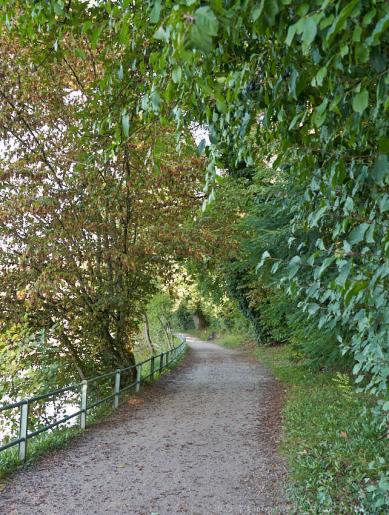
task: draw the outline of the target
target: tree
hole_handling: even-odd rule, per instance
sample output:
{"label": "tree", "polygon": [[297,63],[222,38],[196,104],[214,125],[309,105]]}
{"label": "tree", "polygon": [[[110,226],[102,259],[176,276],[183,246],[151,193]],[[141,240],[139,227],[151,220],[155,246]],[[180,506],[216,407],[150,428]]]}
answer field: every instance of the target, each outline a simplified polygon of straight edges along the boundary
{"label": "tree", "polygon": [[[200,186],[200,159],[193,155],[190,133],[183,140],[181,156],[176,155],[173,131],[167,127],[157,132],[157,123],[131,120],[131,138],[127,137],[124,120],[119,141],[115,129],[96,132],[94,128],[103,113],[116,110],[116,101],[93,95],[97,79],[93,54],[87,68],[84,58],[77,58],[71,48],[69,56],[64,50],[60,59],[48,60],[27,77],[22,71],[34,63],[34,48],[21,46],[17,40],[3,37],[0,75],[4,78],[0,96],[0,125],[3,141],[0,229],[3,243],[0,254],[2,291],[3,329],[26,322],[30,331],[50,330],[52,342],[57,342],[59,355],[73,362],[80,376],[134,364],[132,340],[136,335],[150,296],[158,289],[158,282],[169,277],[175,261],[187,254],[187,246],[181,234],[184,222],[194,214],[199,202],[196,193]],[[135,76],[134,89],[141,78]]]}

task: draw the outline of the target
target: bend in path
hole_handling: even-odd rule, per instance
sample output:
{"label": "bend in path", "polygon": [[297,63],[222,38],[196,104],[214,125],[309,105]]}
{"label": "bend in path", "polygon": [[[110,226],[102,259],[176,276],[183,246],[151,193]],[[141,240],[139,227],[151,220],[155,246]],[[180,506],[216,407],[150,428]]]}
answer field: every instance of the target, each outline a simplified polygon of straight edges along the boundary
{"label": "bend in path", "polygon": [[285,482],[285,467],[277,452],[279,433],[280,388],[274,379],[257,363],[251,360],[242,352],[226,349],[211,343],[189,338],[189,349],[184,363],[152,386],[144,388],[140,396],[132,399],[108,420],[91,428],[81,437],[74,440],[68,448],[47,455],[31,467],[14,476],[8,486],[0,495],[0,513],[8,515],[33,515],[146,514],[171,515],[183,513],[207,515],[288,513],[283,489]]}

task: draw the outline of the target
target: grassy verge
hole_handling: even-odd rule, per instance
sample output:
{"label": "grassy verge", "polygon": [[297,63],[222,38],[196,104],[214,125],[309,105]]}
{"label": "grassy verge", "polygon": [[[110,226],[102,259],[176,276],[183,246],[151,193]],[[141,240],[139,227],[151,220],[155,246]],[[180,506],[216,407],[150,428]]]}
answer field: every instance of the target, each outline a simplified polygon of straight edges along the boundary
{"label": "grassy verge", "polygon": [[284,440],[282,449],[288,461],[292,480],[292,494],[301,513],[358,513],[385,513],[384,502],[384,473],[389,461],[389,446],[383,430],[378,427],[371,413],[373,402],[370,398],[354,391],[351,378],[346,374],[335,372],[322,372],[309,369],[302,363],[293,362],[289,349],[285,346],[276,348],[257,347],[254,352],[257,358],[273,372],[287,387],[288,394],[284,411]]}
{"label": "grassy verge", "polygon": [[[326,372],[310,369],[301,362],[295,362],[288,346],[272,347],[260,347],[247,343],[241,335],[222,335],[216,342],[231,348],[243,345],[283,383],[287,392],[283,415],[283,441],[281,451],[289,463],[290,479],[290,493],[299,514],[307,513],[328,514],[353,513],[384,514],[389,507],[385,491],[389,486],[385,474],[389,461],[389,444],[384,431],[378,427],[371,414],[372,399],[354,391],[351,378],[346,374],[334,371]],[[196,336],[203,337],[198,331]]]}

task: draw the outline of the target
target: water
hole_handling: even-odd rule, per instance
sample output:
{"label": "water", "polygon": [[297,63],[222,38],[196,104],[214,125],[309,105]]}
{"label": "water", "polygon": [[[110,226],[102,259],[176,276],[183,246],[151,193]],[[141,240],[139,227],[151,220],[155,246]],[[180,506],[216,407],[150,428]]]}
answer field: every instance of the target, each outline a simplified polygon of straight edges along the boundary
{"label": "water", "polygon": [[[31,403],[29,410],[29,424],[28,428],[29,432],[37,429],[73,414],[79,411],[79,392],[66,392],[54,399],[49,398]],[[0,412],[0,445],[4,444],[14,439],[18,438],[20,407]],[[76,425],[79,417],[75,417],[59,425],[59,427],[70,427]],[[4,397],[2,404],[17,402],[17,400]]]}

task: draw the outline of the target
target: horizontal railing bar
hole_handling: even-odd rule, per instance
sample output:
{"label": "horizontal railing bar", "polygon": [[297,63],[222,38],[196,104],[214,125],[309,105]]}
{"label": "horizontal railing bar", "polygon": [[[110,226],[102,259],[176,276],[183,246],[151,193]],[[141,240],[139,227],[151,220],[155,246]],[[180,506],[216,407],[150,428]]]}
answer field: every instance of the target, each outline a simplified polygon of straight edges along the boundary
{"label": "horizontal railing bar", "polygon": [[28,433],[27,437],[28,439],[39,434],[59,425],[59,424],[64,423],[73,418],[81,414],[81,411],[78,411],[61,419],[36,430]]}
{"label": "horizontal railing bar", "polygon": [[113,371],[102,375],[93,377],[93,378],[87,380],[88,382],[88,384],[99,380],[104,379],[108,377],[113,376],[116,372],[117,371]]}
{"label": "horizontal railing bar", "polygon": [[120,372],[124,372],[135,368],[138,366],[136,365],[129,365],[131,366],[121,369],[120,368]]}
{"label": "horizontal railing bar", "polygon": [[55,390],[48,393],[35,396],[28,399],[27,398],[27,402],[31,403],[34,402],[56,395],[67,392],[68,391],[73,390],[80,387],[80,384],[74,384],[76,385],[72,385]]}
{"label": "horizontal railing bar", "polygon": [[92,404],[87,406],[87,411],[101,404],[106,401],[113,399],[115,396],[115,394],[112,394],[108,396],[100,400],[99,400]]}
{"label": "horizontal railing bar", "polygon": [[124,387],[120,389],[120,393],[127,390],[132,387],[136,386],[137,382],[136,380],[135,382],[131,383],[131,384]]}
{"label": "horizontal railing bar", "polygon": [[152,358],[148,358],[148,359],[143,361],[136,364],[135,366],[142,366],[147,363],[148,363],[149,361],[150,363]]}
{"label": "horizontal railing bar", "polygon": [[0,412],[10,409],[13,409],[19,407],[27,401],[19,401],[17,402],[1,406],[0,408]]}
{"label": "horizontal railing bar", "polygon": [[8,443],[1,446],[0,447],[0,451],[6,450],[7,449],[20,443],[25,440],[23,438],[19,438],[17,439],[12,441]]}

